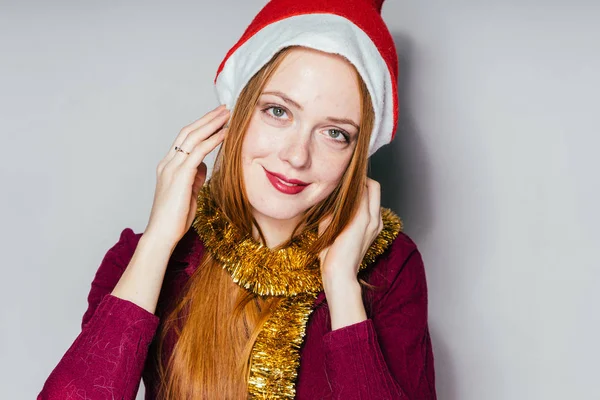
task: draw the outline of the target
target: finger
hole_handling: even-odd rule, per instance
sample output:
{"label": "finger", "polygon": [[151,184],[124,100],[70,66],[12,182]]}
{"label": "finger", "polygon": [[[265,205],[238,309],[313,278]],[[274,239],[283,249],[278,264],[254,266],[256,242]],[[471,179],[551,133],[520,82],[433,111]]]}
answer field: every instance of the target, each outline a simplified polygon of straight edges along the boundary
{"label": "finger", "polygon": [[383,226],[383,221],[382,216],[381,209],[380,209],[378,221],[376,230],[375,234],[375,238],[383,229],[384,225]]}
{"label": "finger", "polygon": [[190,152],[199,144],[213,135],[223,128],[229,118],[230,114],[228,110],[226,110],[205,124],[190,132],[185,139],[181,145],[181,148]]}
{"label": "finger", "polygon": [[179,174],[178,170],[182,169],[186,171],[184,176],[195,176],[197,172],[197,169],[208,153],[214,149],[218,144],[222,142],[225,136],[226,130],[225,128],[220,130],[215,134],[192,150],[189,154],[182,153],[182,155],[174,158],[165,164],[162,168],[161,174],[166,172],[170,174]]}
{"label": "finger", "polygon": [[369,226],[372,231],[376,231],[378,228],[379,222],[381,218],[380,203],[381,192],[380,185],[377,181],[368,178],[367,187],[368,187],[369,203],[369,213],[370,219]]}
{"label": "finger", "polygon": [[190,154],[186,156],[181,165],[186,168],[197,168],[204,160],[207,155],[212,151],[220,144],[222,143],[225,138],[229,128],[222,128],[214,134],[194,147]]}
{"label": "finger", "polygon": [[[206,141],[214,136],[219,137],[218,133],[221,133],[223,125],[227,122],[229,114],[227,110],[226,112],[219,115],[205,125],[190,133],[186,138],[180,147],[185,152],[176,151],[174,155],[172,155],[168,163],[174,163],[180,165],[185,162],[198,146],[204,146],[204,141]],[[195,158],[194,166],[197,166],[203,159],[197,160]],[[213,139],[207,143],[209,143],[213,143]],[[219,144],[222,137],[219,139]],[[216,145],[210,149],[216,147]]]}
{"label": "finger", "polygon": [[225,106],[222,104],[220,105],[192,123],[187,125],[180,130],[180,132],[174,141],[172,147],[182,143],[190,132],[205,124],[216,117],[225,110]]}
{"label": "finger", "polygon": [[196,174],[192,189],[193,198],[196,198],[206,179],[207,171],[207,165],[203,162],[201,162],[199,166],[197,168],[197,174]]}
{"label": "finger", "polygon": [[357,213],[356,217],[363,217],[364,225],[368,225],[369,220],[370,216],[369,205],[369,191],[368,180],[363,189],[361,199]]}
{"label": "finger", "polygon": [[[220,105],[199,119],[186,126],[182,128],[169,149],[169,151],[166,155],[165,158],[171,159],[175,154],[174,150],[175,146],[182,147],[181,145],[189,134],[191,132],[206,124],[212,120],[218,117],[226,109],[224,105]],[[187,151],[191,151],[188,148],[183,148]]]}

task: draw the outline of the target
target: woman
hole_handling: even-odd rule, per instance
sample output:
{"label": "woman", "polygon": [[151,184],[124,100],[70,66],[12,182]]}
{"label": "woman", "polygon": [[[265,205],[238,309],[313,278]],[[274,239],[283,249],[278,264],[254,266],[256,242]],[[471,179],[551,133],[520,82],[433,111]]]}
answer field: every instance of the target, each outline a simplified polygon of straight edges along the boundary
{"label": "woman", "polygon": [[[415,244],[401,231],[401,221],[391,211],[380,208],[379,185],[366,177],[367,157],[392,138],[397,118],[395,88],[396,67],[392,40],[379,15],[382,3],[372,4],[364,0],[298,4],[285,0],[273,0],[260,12],[219,68],[216,83],[222,105],[182,130],[157,169],[157,187],[148,224],[142,235],[125,228],[118,243],[107,253],[93,281],[81,333],[50,376],[38,398],[134,398],[143,375],[147,399],[329,398],[396,399],[435,399],[433,358],[427,324],[427,298],[423,262]],[[221,143],[212,177],[207,183],[204,157]]]}

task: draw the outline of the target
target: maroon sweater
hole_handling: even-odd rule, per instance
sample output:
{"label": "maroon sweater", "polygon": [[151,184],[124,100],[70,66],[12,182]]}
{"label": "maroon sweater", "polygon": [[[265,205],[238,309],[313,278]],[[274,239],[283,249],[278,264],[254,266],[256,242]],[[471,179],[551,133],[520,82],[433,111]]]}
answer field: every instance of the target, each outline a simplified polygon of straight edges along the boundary
{"label": "maroon sweater", "polygon": [[[435,399],[433,355],[427,321],[427,288],[422,258],[414,242],[405,233],[400,233],[392,245],[369,269],[368,282],[380,288],[374,291],[365,290],[365,302],[368,320],[332,331],[329,312],[324,292],[319,294],[308,322],[296,387],[298,399]],[[131,302],[115,297],[110,294],[131,259],[141,235],[128,228],[122,231],[119,241],[106,254],[93,280],[88,298],[89,306],[83,317],[81,332],[46,381],[37,399],[135,399],[142,377],[146,388],[146,399],[156,399],[157,371],[154,337],[160,323],[160,316],[175,298],[198,265],[204,248],[198,236],[191,228],[178,244],[169,261],[155,315]],[[175,342],[171,342],[164,353],[168,354]]]}

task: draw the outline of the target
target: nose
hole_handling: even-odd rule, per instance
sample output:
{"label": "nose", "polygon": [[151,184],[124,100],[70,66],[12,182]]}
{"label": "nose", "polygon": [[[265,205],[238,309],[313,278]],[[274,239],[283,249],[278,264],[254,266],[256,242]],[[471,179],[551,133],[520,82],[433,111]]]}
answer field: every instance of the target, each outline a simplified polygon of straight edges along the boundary
{"label": "nose", "polygon": [[298,129],[290,132],[286,136],[285,134],[284,142],[279,153],[280,159],[288,163],[293,167],[299,169],[304,169],[310,167],[311,159],[311,136],[310,132],[302,132]]}

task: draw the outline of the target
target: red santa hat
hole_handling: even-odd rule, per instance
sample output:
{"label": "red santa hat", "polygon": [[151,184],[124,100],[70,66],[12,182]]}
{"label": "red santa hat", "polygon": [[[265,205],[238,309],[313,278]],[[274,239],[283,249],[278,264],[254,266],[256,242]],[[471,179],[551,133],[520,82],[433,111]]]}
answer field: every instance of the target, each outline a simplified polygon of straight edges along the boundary
{"label": "red santa hat", "polygon": [[390,142],[395,134],[398,117],[397,82],[398,68],[398,59],[393,39],[380,14],[384,0],[270,0],[249,25],[240,39],[228,52],[219,67],[215,79],[215,86],[219,101],[230,109],[234,107],[240,93],[249,80],[280,50],[289,46],[302,46],[322,51],[341,55],[354,65],[364,81],[372,98],[375,120],[369,146],[369,156],[382,146]]}

